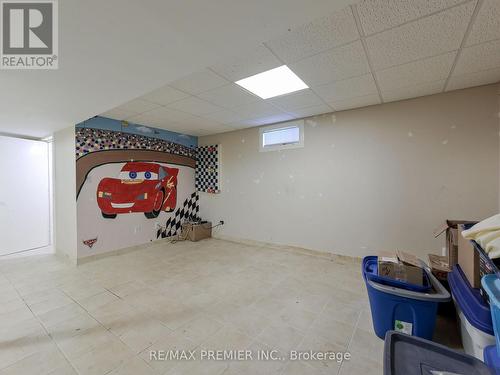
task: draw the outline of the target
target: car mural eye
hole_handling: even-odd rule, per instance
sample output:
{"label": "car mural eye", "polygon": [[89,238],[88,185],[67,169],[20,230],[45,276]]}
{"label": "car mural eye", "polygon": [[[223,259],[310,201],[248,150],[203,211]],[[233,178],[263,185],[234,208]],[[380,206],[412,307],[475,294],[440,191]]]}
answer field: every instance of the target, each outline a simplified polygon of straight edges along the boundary
{"label": "car mural eye", "polygon": [[135,179],[137,176],[137,172],[133,171],[131,171],[129,172],[129,176],[131,179]]}
{"label": "car mural eye", "polygon": [[151,177],[151,172],[147,171],[146,171],[144,175],[145,177],[145,179],[150,179]]}

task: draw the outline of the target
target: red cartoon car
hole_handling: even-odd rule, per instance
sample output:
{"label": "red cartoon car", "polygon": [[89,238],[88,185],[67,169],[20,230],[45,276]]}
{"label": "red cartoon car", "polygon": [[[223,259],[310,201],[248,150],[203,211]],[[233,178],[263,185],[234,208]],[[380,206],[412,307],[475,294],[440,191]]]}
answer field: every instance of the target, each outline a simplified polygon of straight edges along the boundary
{"label": "red cartoon car", "polygon": [[163,211],[172,212],[175,208],[176,204],[178,168],[169,168],[156,163],[144,162],[128,162],[122,168],[118,178],[105,178],[100,181],[97,190],[97,202],[104,218],[116,218],[117,214],[136,212],[143,212],[147,218],[155,218]]}

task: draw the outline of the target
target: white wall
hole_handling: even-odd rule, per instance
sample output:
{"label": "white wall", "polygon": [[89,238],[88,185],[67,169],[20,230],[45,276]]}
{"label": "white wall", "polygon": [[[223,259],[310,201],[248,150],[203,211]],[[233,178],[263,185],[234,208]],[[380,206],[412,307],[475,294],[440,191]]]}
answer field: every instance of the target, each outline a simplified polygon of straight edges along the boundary
{"label": "white wall", "polygon": [[274,152],[259,152],[257,128],[199,138],[200,145],[221,144],[222,193],[218,195],[201,194],[201,216],[216,222],[224,219],[226,223],[218,233],[223,236],[284,244],[354,256],[363,256],[384,249],[399,249],[411,251],[424,258],[430,252],[439,253],[444,241],[433,239],[432,230],[445,219],[480,219],[498,212],[499,172],[499,139],[497,86],[481,87],[320,116],[305,121],[305,148]]}
{"label": "white wall", "polygon": [[50,245],[50,206],[49,175],[49,146],[47,142],[0,136],[0,239],[0,255],[44,247]]}
{"label": "white wall", "polygon": [[70,262],[76,264],[77,254],[77,233],[76,188],[75,140],[75,127],[71,126],[54,134],[53,146],[54,150],[54,196],[55,216],[54,214],[55,245],[56,253]]}

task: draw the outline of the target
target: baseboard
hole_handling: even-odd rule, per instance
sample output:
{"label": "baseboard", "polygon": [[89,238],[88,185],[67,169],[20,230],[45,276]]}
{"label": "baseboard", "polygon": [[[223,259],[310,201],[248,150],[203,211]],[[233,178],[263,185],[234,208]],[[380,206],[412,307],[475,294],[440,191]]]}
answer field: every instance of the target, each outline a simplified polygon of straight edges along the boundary
{"label": "baseboard", "polygon": [[245,245],[254,246],[266,247],[295,253],[303,255],[306,255],[324,258],[331,260],[340,261],[357,264],[361,264],[362,257],[356,257],[344,255],[337,254],[330,252],[321,250],[304,248],[292,245],[280,244],[248,239],[239,238],[220,234],[214,234],[213,238]]}
{"label": "baseboard", "polygon": [[97,260],[113,256],[121,255],[123,254],[146,249],[157,245],[162,243],[171,241],[171,237],[166,237],[168,238],[164,238],[146,243],[144,244],[136,245],[129,247],[117,249],[109,251],[103,253],[95,254],[89,256],[78,258],[76,262],[77,265],[80,265]]}
{"label": "baseboard", "polygon": [[[337,262],[342,262],[354,264],[361,264],[361,258],[337,254],[331,252],[314,249],[309,249],[291,245],[280,244],[228,236],[220,234],[215,234],[212,238],[230,242],[252,246],[265,247],[294,253],[304,255],[319,257],[330,260],[334,260]],[[106,252],[92,255],[77,259],[76,264],[80,265],[107,257],[115,256],[135,251],[143,250],[162,243],[169,243],[172,238],[165,238],[162,239],[139,245],[113,250]]]}

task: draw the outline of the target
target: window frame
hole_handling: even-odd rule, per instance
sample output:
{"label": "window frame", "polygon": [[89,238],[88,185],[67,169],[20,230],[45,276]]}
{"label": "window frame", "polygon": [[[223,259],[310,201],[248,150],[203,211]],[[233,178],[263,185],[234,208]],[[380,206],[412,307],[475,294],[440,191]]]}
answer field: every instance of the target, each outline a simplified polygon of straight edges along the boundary
{"label": "window frame", "polygon": [[[259,128],[259,151],[262,152],[275,151],[289,149],[304,148],[304,120],[297,120],[295,121],[285,122]],[[294,143],[280,144],[264,146],[264,134],[270,132],[282,129],[292,128],[295,127],[299,129],[299,141]]]}

